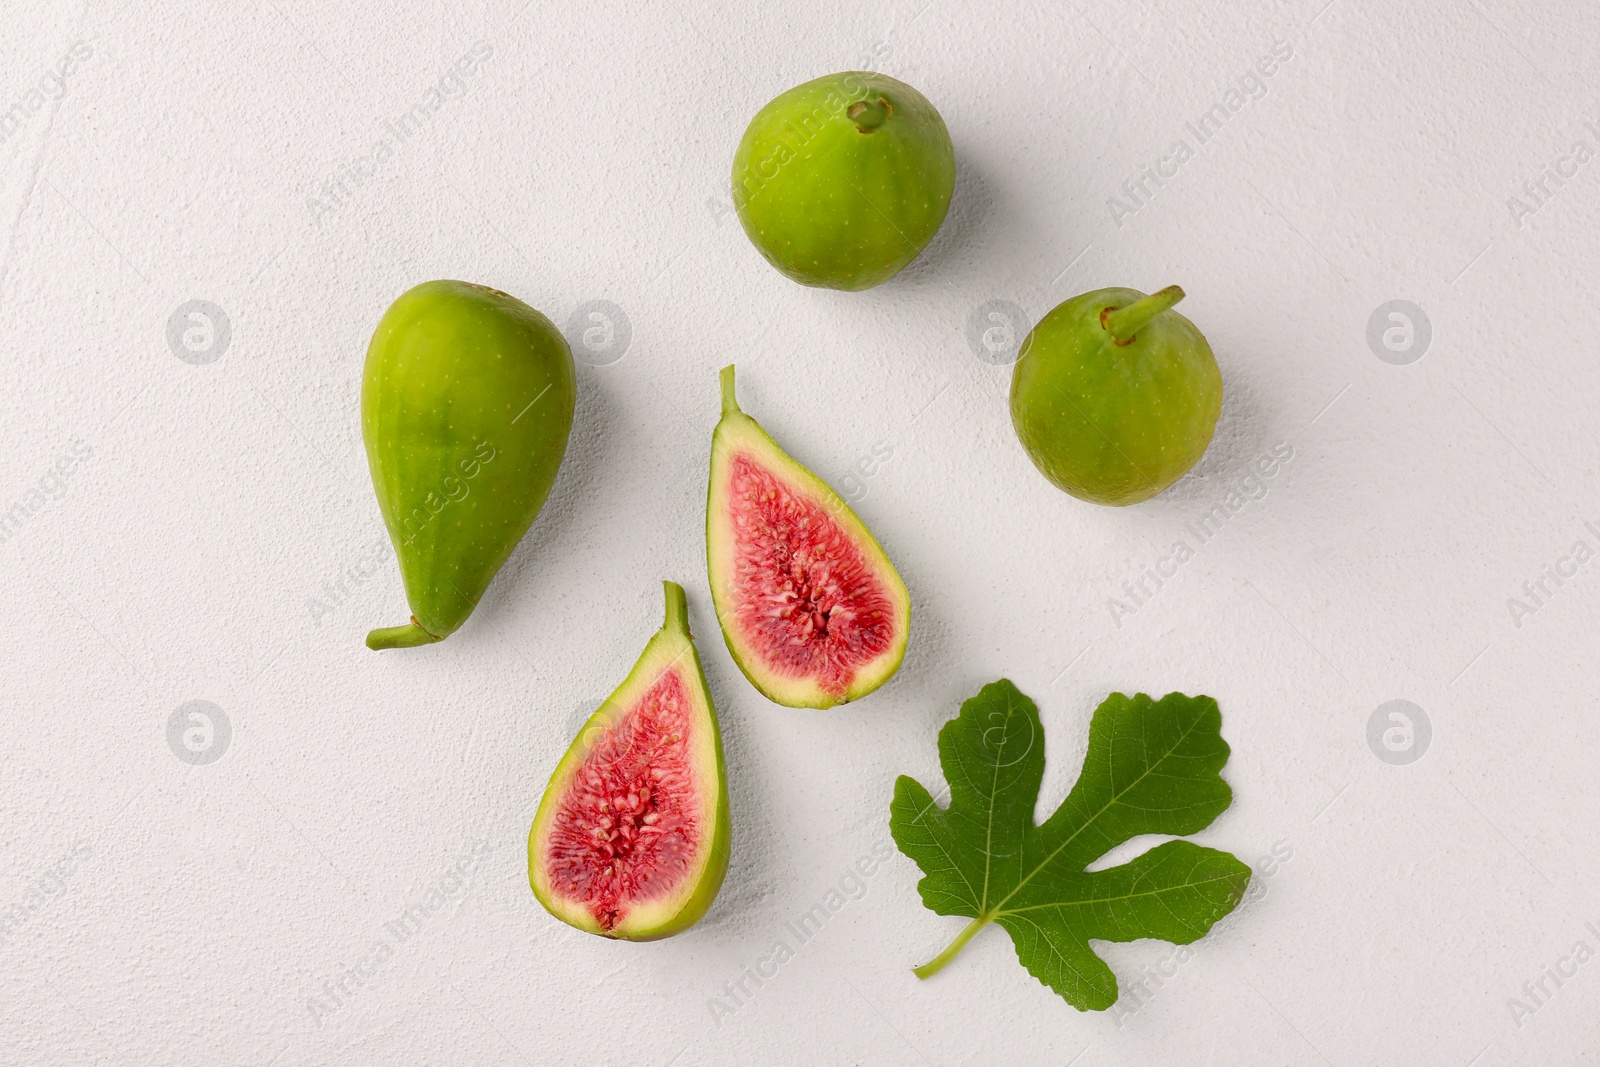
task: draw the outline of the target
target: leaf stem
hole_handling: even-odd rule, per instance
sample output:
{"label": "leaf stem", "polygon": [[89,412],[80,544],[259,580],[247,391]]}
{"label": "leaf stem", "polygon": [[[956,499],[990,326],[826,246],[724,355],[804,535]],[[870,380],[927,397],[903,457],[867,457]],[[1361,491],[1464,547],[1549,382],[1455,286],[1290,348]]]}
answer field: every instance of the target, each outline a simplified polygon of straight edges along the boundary
{"label": "leaf stem", "polygon": [[970,922],[945,949],[927,963],[913,969],[913,973],[920,979],[926,979],[937,973],[985,926],[992,921],[992,916],[981,915]]}

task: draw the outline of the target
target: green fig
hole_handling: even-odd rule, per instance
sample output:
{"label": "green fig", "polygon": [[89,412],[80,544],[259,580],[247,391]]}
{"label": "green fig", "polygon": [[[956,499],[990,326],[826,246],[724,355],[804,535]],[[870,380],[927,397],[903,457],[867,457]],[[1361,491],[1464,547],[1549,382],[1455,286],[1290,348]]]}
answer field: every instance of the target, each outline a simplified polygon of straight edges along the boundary
{"label": "green fig", "polygon": [[666,619],[621,685],[588,719],[552,775],[529,833],[529,878],[535,896],[553,916],[581,930],[615,939],[646,941],[672,936],[695,924],[709,909],[727,872],[731,834],[725,764],[716,716],[688,624],[685,593],[679,585],[665,581]]}
{"label": "green fig", "polygon": [[746,233],[759,252],[783,274],[804,285],[854,291],[870,288],[891,278],[924,251],[947,215],[957,169],[949,133],[937,109],[916,89],[884,74],[857,71],[828,75],[789,89],[765,105],[748,125],[732,163],[733,202]]}
{"label": "green fig", "polygon": [[1217,363],[1203,335],[1188,319],[1171,309],[1185,294],[1177,285],[1149,295],[1127,288],[1107,288],[1083,294],[1059,304],[1035,326],[1021,345],[1009,397],[1014,428],[1030,458],[1047,479],[1071,495],[1093,503],[1118,506],[1141,502],[1167,489],[1197,462],[1210,443],[1221,408],[1223,386]]}
{"label": "green fig", "polygon": [[575,408],[575,369],[567,342],[547,317],[501,291],[461,281],[434,281],[415,286],[397,299],[380,320],[368,349],[362,384],[362,425],[369,466],[380,509],[400,565],[412,617],[408,624],[371,631],[366,642],[371,649],[409,647],[441,641],[465,623],[492,579],[537,516],[552,487],[567,446]]}

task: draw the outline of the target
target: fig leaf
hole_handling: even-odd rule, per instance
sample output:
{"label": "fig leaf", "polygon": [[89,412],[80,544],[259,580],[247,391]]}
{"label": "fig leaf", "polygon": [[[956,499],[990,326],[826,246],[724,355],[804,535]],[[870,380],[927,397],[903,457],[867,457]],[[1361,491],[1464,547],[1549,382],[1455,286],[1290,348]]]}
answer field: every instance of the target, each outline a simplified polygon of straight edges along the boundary
{"label": "fig leaf", "polygon": [[923,979],[942,969],[981,928],[994,921],[1011,934],[1020,961],[1036,978],[1081,1011],[1108,1009],[1118,998],[1117,978],[1088,942],[1155,938],[1182,945],[1196,941],[1238,904],[1249,882],[1251,869],[1233,855],[1180,840],[1166,841],[1124,864],[1088,873],[1086,866],[1139,834],[1190,835],[1202,830],[1229,806],[1233,794],[1219,773],[1229,756],[1215,699],[1172,692],[1161,699],[1112,693],[1092,716],[1082,773],[1059,808],[1039,826],[1032,820],[1045,765],[1043,729],[1036,704],[1006,679],[984,686],[939,733],[940,760],[950,788],[950,804],[941,809],[924,786],[906,775],[898,778],[891,808],[891,832],[900,850],[924,871],[918,890],[926,907],[941,915],[972,917],[972,921],[941,954],[915,971]]}

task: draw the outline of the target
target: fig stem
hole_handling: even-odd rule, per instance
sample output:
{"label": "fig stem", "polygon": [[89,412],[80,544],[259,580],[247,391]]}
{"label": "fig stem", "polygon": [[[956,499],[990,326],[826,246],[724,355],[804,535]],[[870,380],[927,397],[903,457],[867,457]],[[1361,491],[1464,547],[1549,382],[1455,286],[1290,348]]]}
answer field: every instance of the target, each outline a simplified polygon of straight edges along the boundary
{"label": "fig stem", "polygon": [[912,970],[919,979],[926,979],[937,973],[985,926],[991,921],[991,916],[981,915],[970,922],[946,948],[930,961]]}
{"label": "fig stem", "polygon": [[682,587],[675,582],[663,581],[665,600],[665,620],[662,629],[676,631],[684,634],[688,633],[688,622],[686,596]]}
{"label": "fig stem", "polygon": [[1185,297],[1184,291],[1178,285],[1172,285],[1123,307],[1113,309],[1103,317],[1103,324],[1119,344],[1127,344],[1134,340],[1138,331],[1160,314],[1169,309]]}
{"label": "fig stem", "polygon": [[430,633],[421,627],[414,618],[408,624],[392,627],[371,630],[366,639],[366,644],[369,649],[378,650],[413,647],[439,642],[445,638]]}
{"label": "fig stem", "polygon": [[735,387],[735,366],[731,364],[722,369],[720,373],[722,415],[726,416],[740,411],[736,398]]}
{"label": "fig stem", "polygon": [[847,108],[847,116],[856,126],[859,132],[869,134],[881,126],[892,114],[892,108],[886,99],[881,96],[875,99],[857,101]]}

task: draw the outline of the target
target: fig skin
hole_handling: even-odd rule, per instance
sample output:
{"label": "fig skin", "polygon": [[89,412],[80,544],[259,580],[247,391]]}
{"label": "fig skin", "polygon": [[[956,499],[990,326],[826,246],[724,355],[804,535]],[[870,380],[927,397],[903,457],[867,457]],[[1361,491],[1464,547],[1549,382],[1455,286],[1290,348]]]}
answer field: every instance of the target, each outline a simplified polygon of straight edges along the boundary
{"label": "fig skin", "polygon": [[499,569],[538,514],[553,485],[568,443],[576,402],[575,370],[568,344],[549,318],[504,292],[466,282],[442,280],[423,283],[402,294],[384,314],[371,339],[364,368],[361,403],[363,435],[376,496],[399,563],[412,615],[410,623],[371,631],[366,644],[375,650],[440,642],[466,621]]}
{"label": "fig skin", "polygon": [[1210,443],[1221,408],[1224,385],[1211,348],[1194,323],[1170,308],[1185,295],[1179,287],[1171,286],[1151,296],[1129,288],[1108,288],[1085,293],[1059,304],[1038,323],[1023,342],[1013,375],[1009,404],[1015,431],[1033,463],[1053,484],[1079,499],[1113,507],[1143,502],[1168,488],[1194,466]]}
{"label": "fig skin", "polygon": [[736,152],[732,170],[732,199],[745,232],[760,253],[780,272],[803,285],[853,291],[868,289],[893,277],[924,250],[947,216],[957,168],[948,131],[937,109],[916,89],[884,74],[856,71],[829,75],[798,85],[768,102],[748,125]]}

